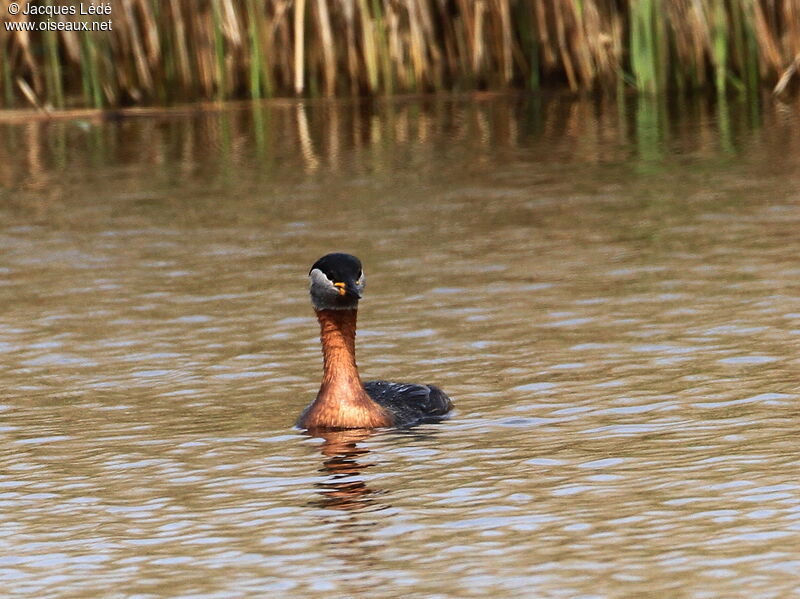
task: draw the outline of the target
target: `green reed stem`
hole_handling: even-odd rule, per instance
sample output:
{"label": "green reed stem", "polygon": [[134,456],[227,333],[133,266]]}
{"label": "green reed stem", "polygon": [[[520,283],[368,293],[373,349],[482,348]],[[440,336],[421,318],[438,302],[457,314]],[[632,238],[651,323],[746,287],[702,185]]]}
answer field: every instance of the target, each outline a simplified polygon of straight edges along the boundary
{"label": "green reed stem", "polygon": [[715,82],[718,93],[721,95],[725,94],[728,71],[728,48],[729,46],[727,16],[723,0],[712,0],[711,14],[712,28],[712,53],[714,65],[715,77]]}
{"label": "green reed stem", "polygon": [[246,4],[250,57],[249,82],[250,94],[253,99],[257,99],[263,97],[263,90],[261,78],[264,67],[263,62],[263,54],[258,26],[259,20],[259,12],[256,4],[256,0],[247,0]]}
{"label": "green reed stem", "polygon": [[372,0],[372,4],[376,43],[376,48],[382,71],[383,89],[385,93],[390,94],[394,92],[395,84],[388,43],[386,37],[386,27],[381,6],[381,0]]}
{"label": "green reed stem", "polygon": [[83,93],[86,103],[96,108],[101,108],[103,105],[103,98],[98,69],[97,51],[93,37],[93,32],[83,32],[80,37],[81,41],[81,53]]}
{"label": "green reed stem", "polygon": [[635,80],[637,89],[642,92],[655,93],[657,86],[657,81],[655,67],[655,42],[653,34],[653,22],[654,0],[640,0],[631,6],[631,67]]}
{"label": "green reed stem", "polygon": [[743,79],[745,80],[747,89],[753,94],[757,96],[759,85],[759,59],[758,44],[755,33],[753,19],[754,19],[752,3],[747,2],[746,7],[743,11],[742,25],[744,34],[744,49],[745,63],[743,67],[744,71]]}
{"label": "green reed stem", "polygon": [[220,5],[220,0],[212,0],[213,30],[214,48],[215,68],[216,90],[217,99],[221,101],[225,99],[227,94],[224,48],[224,40],[222,30],[222,17]]}
{"label": "green reed stem", "polygon": [[44,41],[47,54],[47,66],[46,73],[48,92],[49,97],[55,109],[64,107],[64,96],[63,83],[61,71],[61,65],[58,48],[58,41],[56,31],[46,31]]}
{"label": "green reed stem", "polygon": [[177,58],[175,49],[174,38],[171,31],[171,22],[164,16],[163,5],[155,0],[151,0],[150,4],[154,17],[155,22],[158,24],[158,36],[163,58],[163,77],[162,84],[158,86],[159,95],[161,103],[168,104],[172,99],[173,91],[178,88],[177,73]]}

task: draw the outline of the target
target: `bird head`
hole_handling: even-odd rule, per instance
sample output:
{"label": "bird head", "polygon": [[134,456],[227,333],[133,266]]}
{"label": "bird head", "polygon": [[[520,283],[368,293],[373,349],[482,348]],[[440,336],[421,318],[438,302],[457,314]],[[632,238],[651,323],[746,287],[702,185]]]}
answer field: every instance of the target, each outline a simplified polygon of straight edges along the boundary
{"label": "bird head", "polygon": [[313,306],[316,310],[331,309],[356,309],[365,285],[365,280],[361,263],[359,259],[352,255],[344,253],[331,253],[324,256],[315,262],[309,271],[310,293]]}

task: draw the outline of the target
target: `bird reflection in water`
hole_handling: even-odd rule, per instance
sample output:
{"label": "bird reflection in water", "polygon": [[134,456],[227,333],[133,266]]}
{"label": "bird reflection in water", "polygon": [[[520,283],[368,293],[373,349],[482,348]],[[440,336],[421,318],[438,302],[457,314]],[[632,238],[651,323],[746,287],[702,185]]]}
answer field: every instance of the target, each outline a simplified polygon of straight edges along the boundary
{"label": "bird reflection in water", "polygon": [[374,497],[382,493],[369,488],[361,476],[363,470],[374,465],[360,461],[369,454],[369,450],[357,445],[373,434],[371,429],[346,429],[348,430],[315,431],[314,435],[325,440],[320,451],[325,458],[320,471],[328,475],[326,479],[317,483],[322,499],[313,503],[320,507],[342,510],[383,509],[388,506],[376,504]]}

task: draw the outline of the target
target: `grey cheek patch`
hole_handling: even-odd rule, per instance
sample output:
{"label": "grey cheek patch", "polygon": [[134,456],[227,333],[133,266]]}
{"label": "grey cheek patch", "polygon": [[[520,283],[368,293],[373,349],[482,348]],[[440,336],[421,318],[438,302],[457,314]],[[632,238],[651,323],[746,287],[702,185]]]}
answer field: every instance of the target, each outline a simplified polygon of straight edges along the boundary
{"label": "grey cheek patch", "polygon": [[320,307],[328,302],[325,300],[334,293],[338,294],[338,291],[323,273],[318,269],[313,269],[310,273],[309,277],[310,285],[309,289],[312,300],[315,306]]}
{"label": "grey cheek patch", "polygon": [[310,292],[312,303],[316,309],[352,309],[356,304],[341,304],[339,291],[321,270],[317,269],[313,269],[309,274],[310,286]]}
{"label": "grey cheek patch", "polygon": [[309,273],[310,285],[310,289],[313,291],[333,290],[337,293],[339,292],[323,272],[318,269],[314,269]]}

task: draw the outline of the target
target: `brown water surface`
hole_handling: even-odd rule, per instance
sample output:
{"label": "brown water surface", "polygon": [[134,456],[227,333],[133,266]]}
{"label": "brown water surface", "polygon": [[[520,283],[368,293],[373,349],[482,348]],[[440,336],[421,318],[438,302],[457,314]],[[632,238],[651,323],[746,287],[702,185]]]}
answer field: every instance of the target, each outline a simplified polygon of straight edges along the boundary
{"label": "brown water surface", "polygon": [[[357,103],[274,103],[219,111],[98,123],[80,121],[0,125],[0,589],[4,596],[27,597],[539,597],[787,597],[800,595],[800,472],[797,455],[800,354],[800,122],[792,107],[679,106],[491,96]],[[454,399],[457,409],[450,421],[401,430],[309,437],[291,428],[297,415],[316,393],[321,361],[305,276],[312,261],[332,249],[354,252],[364,261],[369,286],[360,310],[359,361],[364,377],[439,383]]]}

